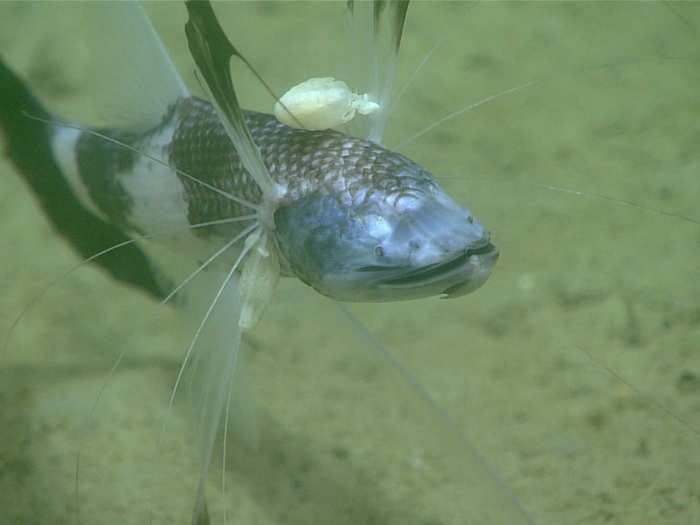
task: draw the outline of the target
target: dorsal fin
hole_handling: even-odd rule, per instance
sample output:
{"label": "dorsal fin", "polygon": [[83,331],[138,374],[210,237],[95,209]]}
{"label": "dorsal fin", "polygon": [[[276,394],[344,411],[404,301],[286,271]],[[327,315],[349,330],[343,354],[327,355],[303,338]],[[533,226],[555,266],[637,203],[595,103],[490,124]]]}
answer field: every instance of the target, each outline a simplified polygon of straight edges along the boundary
{"label": "dorsal fin", "polygon": [[346,62],[349,69],[348,79],[355,90],[369,95],[369,99],[379,104],[381,109],[372,115],[365,121],[353,125],[354,134],[381,144],[389,114],[395,69],[409,1],[405,0],[358,2],[346,0],[346,28],[349,39],[346,52]]}

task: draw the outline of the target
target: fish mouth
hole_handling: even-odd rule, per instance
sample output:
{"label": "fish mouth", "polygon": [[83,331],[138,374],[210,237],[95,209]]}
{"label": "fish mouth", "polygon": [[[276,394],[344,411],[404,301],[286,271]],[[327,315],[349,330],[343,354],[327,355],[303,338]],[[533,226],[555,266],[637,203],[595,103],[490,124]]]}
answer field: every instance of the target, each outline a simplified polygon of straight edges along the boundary
{"label": "fish mouth", "polygon": [[404,289],[413,289],[418,295],[431,294],[443,294],[448,297],[458,297],[474,290],[482,285],[487,279],[500,254],[493,243],[489,242],[481,246],[469,249],[448,260],[412,269],[405,267],[365,267],[360,271],[380,271],[385,274],[393,275],[378,280],[376,284],[379,288]]}

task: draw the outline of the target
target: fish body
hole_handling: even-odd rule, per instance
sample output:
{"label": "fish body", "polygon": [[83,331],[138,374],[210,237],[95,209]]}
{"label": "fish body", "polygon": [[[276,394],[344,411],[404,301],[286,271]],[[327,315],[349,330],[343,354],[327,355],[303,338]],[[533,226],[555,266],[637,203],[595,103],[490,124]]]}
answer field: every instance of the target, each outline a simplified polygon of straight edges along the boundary
{"label": "fish body", "polygon": [[[433,176],[412,161],[373,142],[331,130],[309,131],[288,127],[269,114],[246,111],[245,121],[280,194],[274,206],[274,240],[280,254],[282,275],[295,276],[327,296],[344,300],[386,301],[446,293],[455,297],[477,288],[486,280],[499,254],[490,241],[489,232],[471,214],[448,197]],[[169,247],[184,257],[219,247],[247,227],[243,222],[187,230],[194,225],[250,215],[261,202],[262,192],[246,170],[210,103],[190,96],[174,102],[156,127],[140,134],[126,130],[100,129],[96,135],[92,130],[57,126],[50,133],[51,149],[64,176],[83,205],[131,236],[166,231],[184,232]],[[216,263],[232,262],[240,253],[240,248]],[[13,106],[19,111],[30,111],[37,108]],[[22,125],[49,126],[35,121]]]}

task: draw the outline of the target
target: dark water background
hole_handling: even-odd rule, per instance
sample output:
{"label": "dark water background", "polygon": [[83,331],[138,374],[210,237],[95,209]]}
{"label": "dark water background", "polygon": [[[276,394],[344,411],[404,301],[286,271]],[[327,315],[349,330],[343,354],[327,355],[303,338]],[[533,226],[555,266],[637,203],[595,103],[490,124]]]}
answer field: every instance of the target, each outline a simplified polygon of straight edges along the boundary
{"label": "dark water background", "polygon": [[[700,225],[681,216],[700,219],[700,64],[697,57],[700,11],[696,4],[521,3],[453,4],[415,3],[409,12],[397,82],[402,84],[437,40],[448,38],[419,74],[392,117],[385,143],[391,146],[458,108],[536,78],[543,82],[465,113],[401,150],[441,178],[448,192],[490,227],[502,256],[486,287],[466,298],[350,307],[413,373],[501,475],[538,523],[697,523],[700,519],[700,278]],[[155,492],[154,523],[187,523],[198,469],[191,420],[178,404],[170,421],[155,485],[149,476],[164,407],[190,333],[169,310],[148,327],[135,329],[154,305],[145,296],[114,284],[96,270],[85,267],[67,279],[23,319],[0,366],[0,523],[74,523],[75,453],[81,449],[80,512],[84,523],[144,523],[152,488]],[[233,523],[469,523],[509,503],[493,482],[391,373],[368,358],[367,343],[326,301],[296,283],[284,282],[249,351],[251,377],[260,412],[261,451],[257,456],[231,443],[227,483],[229,515]],[[259,3],[217,5],[231,38],[279,92],[306,78],[335,74],[343,40],[340,5]],[[78,40],[82,29],[71,4],[2,4],[1,52],[66,119],[95,117],[86,101],[96,89],[84,67],[89,49]],[[42,287],[78,261],[54,233],[7,162],[0,163],[1,227],[0,332]],[[191,71],[182,31],[184,8],[164,2],[148,8],[183,75]],[[273,103],[252,79],[241,79],[240,97],[246,107],[269,111]],[[127,346],[130,354],[111,381],[92,418],[87,417],[116,355]],[[212,508],[221,509],[217,466],[212,477]],[[544,189],[543,184],[579,191],[580,195]]]}

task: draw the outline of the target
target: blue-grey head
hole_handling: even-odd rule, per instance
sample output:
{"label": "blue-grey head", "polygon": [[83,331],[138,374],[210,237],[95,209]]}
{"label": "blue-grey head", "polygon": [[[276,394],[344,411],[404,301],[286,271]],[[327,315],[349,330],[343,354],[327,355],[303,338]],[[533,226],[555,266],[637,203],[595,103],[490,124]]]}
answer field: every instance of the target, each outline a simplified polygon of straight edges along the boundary
{"label": "blue-grey head", "polygon": [[479,288],[487,279],[498,258],[498,251],[490,241],[489,231],[467,210],[454,202],[430,174],[403,156],[383,150],[387,153],[372,158],[371,169],[338,171],[313,191],[280,207],[275,213],[276,237],[279,249],[288,271],[326,296],[343,301],[394,301],[438,295],[457,297]]}

